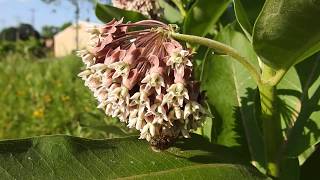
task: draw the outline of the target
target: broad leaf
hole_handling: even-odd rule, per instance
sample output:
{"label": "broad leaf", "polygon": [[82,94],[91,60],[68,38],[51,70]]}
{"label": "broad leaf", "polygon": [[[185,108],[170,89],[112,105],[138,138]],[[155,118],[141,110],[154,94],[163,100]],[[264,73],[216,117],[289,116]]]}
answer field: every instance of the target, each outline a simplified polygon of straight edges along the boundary
{"label": "broad leaf", "polygon": [[320,56],[319,53],[296,65],[295,69],[291,69],[286,75],[279,85],[278,88],[278,93],[283,103],[282,104],[281,109],[284,128],[288,137],[288,141],[286,144],[286,155],[290,157],[297,157],[304,152],[319,142],[320,142],[320,75]]}
{"label": "broad leaf", "polygon": [[[213,127],[215,127],[215,133],[216,142],[223,145],[231,147],[238,147],[241,149],[246,149],[246,145],[243,128],[246,134],[247,140],[253,163],[258,166],[264,166],[264,154],[263,141],[256,114],[257,103],[256,84],[244,67],[236,61],[227,56],[223,56],[215,55],[210,53],[204,64],[203,79],[203,89],[207,91],[208,102],[214,115]],[[257,67],[257,58],[250,43],[243,34],[235,30],[234,27],[229,25],[217,36],[217,41],[225,43],[237,49],[239,53],[246,57]]]}
{"label": "broad leaf", "polygon": [[[206,47],[202,46],[200,46],[197,51],[195,55],[193,57],[193,77],[198,81],[204,83],[203,80],[203,74],[204,66],[205,64],[203,63],[211,51]],[[216,133],[213,133],[213,117],[207,102],[205,103],[206,107],[204,108],[209,109],[210,117],[206,117],[204,121],[204,124],[197,130],[198,134],[200,134],[206,138],[211,142],[214,142],[214,134]]]}
{"label": "broad leaf", "polygon": [[105,117],[104,120],[97,118],[95,114],[93,113],[83,113],[79,118],[79,124],[82,130],[83,129],[88,129],[93,130],[97,132],[105,133],[111,135],[113,136],[111,137],[122,137],[130,135],[137,135],[137,131],[132,131],[128,128],[124,127],[121,126],[123,125],[118,123],[119,120],[116,118],[109,117]]}
{"label": "broad leaf", "polygon": [[307,160],[310,158],[316,149],[318,147],[315,145],[313,146],[312,146],[302,153],[300,154],[298,158],[300,166],[301,165],[303,165],[306,161]]}
{"label": "broad leaf", "polygon": [[[208,55],[211,51],[206,47],[204,46],[200,46],[197,51],[195,55],[193,57],[193,70],[192,74],[195,79],[196,80],[202,83],[203,79],[204,62]],[[207,102],[205,103],[206,107],[205,108],[209,110],[210,116],[205,118],[204,123],[196,132],[201,135],[208,139],[210,142],[214,142],[214,135],[215,133],[213,131],[213,117]]]}
{"label": "broad leaf", "polygon": [[191,6],[195,1],[196,0],[181,0],[181,2],[186,9],[189,9]]}
{"label": "broad leaf", "polygon": [[120,18],[124,17],[125,21],[130,21],[134,22],[146,19],[148,18],[138,12],[133,11],[129,11],[121,9],[105,4],[103,4],[97,3],[95,11],[97,18],[103,22],[108,22],[112,20],[113,18],[118,19],[122,19]]}
{"label": "broad leaf", "polygon": [[225,26],[227,26],[227,25],[232,23],[236,21],[236,16],[234,10],[234,8],[232,4],[230,4],[227,8],[223,14],[219,19],[218,24],[217,22],[218,27],[217,25],[218,28],[216,28],[212,31],[209,32],[210,35],[214,35],[218,33],[218,30]]}
{"label": "broad leaf", "polygon": [[253,44],[255,50],[261,58],[262,61],[276,69],[288,69],[293,65],[303,60],[320,50],[320,22],[318,18],[320,13],[320,0],[266,0],[265,4],[258,18],[254,27],[253,38]]}
{"label": "broad leaf", "polygon": [[[213,117],[206,117],[204,121],[203,127],[201,127],[201,135],[206,138],[211,142],[214,142],[214,138],[216,137],[213,137],[215,133],[212,131],[214,130],[213,123],[214,119],[213,121]],[[212,114],[211,111],[210,114]]]}
{"label": "broad leaf", "polygon": [[213,27],[213,26],[219,19],[228,6],[230,4],[231,0],[197,0],[193,5],[189,11],[185,20],[183,31],[186,34],[191,34],[201,36],[205,36]]}
{"label": "broad leaf", "polygon": [[169,4],[164,0],[159,0],[158,2],[160,6],[163,10],[163,15],[165,20],[166,20],[170,23],[181,23],[183,19],[183,18],[179,11],[175,8]]}
{"label": "broad leaf", "polygon": [[251,39],[251,37],[253,29],[254,24],[262,8],[265,1],[266,0],[253,0],[255,1],[249,0],[234,0],[234,9],[236,16],[238,22],[248,38]]}
{"label": "broad leaf", "polygon": [[209,149],[209,144],[199,138],[195,137],[194,141],[190,140],[177,143],[176,147],[164,152],[154,152],[144,140],[139,140],[135,137],[117,139],[101,140],[92,140],[60,135],[56,136],[48,136],[18,140],[9,140],[0,142],[0,177],[3,179],[113,179],[117,178],[136,179],[158,178],[179,179],[213,179],[266,179],[254,169],[248,165],[236,164],[231,163],[241,163],[241,161],[236,161],[233,152],[221,146],[214,146]]}

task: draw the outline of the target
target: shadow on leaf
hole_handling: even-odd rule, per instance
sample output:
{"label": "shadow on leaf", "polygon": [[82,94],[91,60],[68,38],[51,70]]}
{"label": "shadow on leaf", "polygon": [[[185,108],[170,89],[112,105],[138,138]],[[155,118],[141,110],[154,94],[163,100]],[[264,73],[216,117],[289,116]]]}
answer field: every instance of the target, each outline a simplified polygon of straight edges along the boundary
{"label": "shadow on leaf", "polygon": [[289,129],[288,133],[288,141],[285,145],[286,147],[287,155],[292,157],[296,157],[315,144],[320,141],[320,125],[319,121],[320,117],[319,109],[320,93],[320,81],[319,77],[320,73],[320,55],[319,53],[296,65],[295,67],[299,80],[300,80],[301,90],[282,90],[283,95],[292,96],[299,99],[299,103],[295,104],[294,105],[296,109],[294,113],[296,114],[296,118],[291,117],[291,122],[294,122],[293,127]]}
{"label": "shadow on leaf", "polygon": [[173,147],[179,148],[182,151],[197,151],[202,152],[202,153],[195,156],[188,157],[188,160],[192,161],[192,162],[208,164],[206,163],[228,163],[243,164],[247,162],[244,157],[244,154],[242,154],[232,148],[210,143],[207,139],[197,134],[192,134],[192,138],[188,139],[183,139],[179,140],[175,143]]}

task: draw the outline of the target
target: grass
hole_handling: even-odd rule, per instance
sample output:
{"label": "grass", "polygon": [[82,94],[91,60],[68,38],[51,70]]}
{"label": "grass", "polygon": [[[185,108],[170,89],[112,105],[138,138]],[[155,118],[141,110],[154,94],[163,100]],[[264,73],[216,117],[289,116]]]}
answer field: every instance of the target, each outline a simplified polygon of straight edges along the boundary
{"label": "grass", "polygon": [[48,59],[32,61],[19,58],[4,59],[0,60],[0,139],[16,138],[20,138],[40,135],[57,134],[66,134],[84,137],[102,138],[107,137],[114,137],[122,136],[127,134],[126,130],[121,129],[125,125],[121,125],[114,119],[105,117],[104,113],[96,108],[97,103],[89,91],[83,84],[82,80],[76,76],[81,71],[82,63],[77,57],[71,56],[59,59]]}

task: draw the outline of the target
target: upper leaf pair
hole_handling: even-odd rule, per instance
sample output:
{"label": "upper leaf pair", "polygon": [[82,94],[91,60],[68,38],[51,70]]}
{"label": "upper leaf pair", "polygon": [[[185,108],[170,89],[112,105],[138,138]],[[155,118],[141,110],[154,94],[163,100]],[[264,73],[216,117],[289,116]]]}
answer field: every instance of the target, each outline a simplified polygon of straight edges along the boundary
{"label": "upper leaf pair", "polygon": [[[314,17],[318,17],[320,13],[320,0],[298,0],[294,1],[286,0],[265,0],[267,1],[261,0],[253,2],[248,0],[235,0],[235,10],[237,19],[247,36],[252,37],[252,42],[255,50],[262,61],[277,70],[280,69],[288,70],[293,65],[305,59],[320,50],[320,21]],[[262,8],[261,12],[258,11]]]}

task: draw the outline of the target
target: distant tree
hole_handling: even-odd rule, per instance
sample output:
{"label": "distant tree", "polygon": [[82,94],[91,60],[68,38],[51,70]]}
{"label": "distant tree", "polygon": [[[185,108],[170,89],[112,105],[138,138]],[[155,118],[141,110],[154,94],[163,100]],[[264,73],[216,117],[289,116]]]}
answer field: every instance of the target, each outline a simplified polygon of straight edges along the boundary
{"label": "distant tree", "polygon": [[68,27],[72,25],[72,23],[70,22],[65,22],[67,23],[62,24],[60,28],[60,31],[62,31]]}
{"label": "distant tree", "polygon": [[25,24],[23,23],[19,25],[18,29],[19,35],[19,39],[22,40],[28,40],[32,37],[36,38],[34,39],[39,39],[40,37],[40,33],[36,30],[35,30],[33,26],[29,24]]}
{"label": "distant tree", "polygon": [[49,26],[47,25],[42,27],[42,31],[41,33],[42,37],[47,38],[51,38],[60,31],[60,27],[53,26]]}
{"label": "distant tree", "polygon": [[32,37],[36,39],[39,39],[40,35],[34,28],[32,25],[28,24],[21,24],[17,27],[13,27],[5,28],[0,34],[2,40],[11,41],[24,40],[28,40]]}
{"label": "distant tree", "polygon": [[1,40],[10,41],[16,41],[17,37],[18,31],[16,27],[7,27],[9,28],[4,28],[0,34],[1,38]]}

